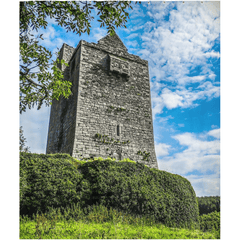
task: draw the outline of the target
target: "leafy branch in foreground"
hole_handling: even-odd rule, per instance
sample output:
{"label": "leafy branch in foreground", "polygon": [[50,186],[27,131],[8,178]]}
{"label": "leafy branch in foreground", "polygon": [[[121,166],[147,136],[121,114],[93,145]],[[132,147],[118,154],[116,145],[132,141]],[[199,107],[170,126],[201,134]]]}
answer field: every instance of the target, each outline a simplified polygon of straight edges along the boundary
{"label": "leafy branch in foreground", "polygon": [[20,2],[20,74],[20,114],[28,107],[30,108],[36,104],[39,110],[44,102],[49,106],[53,99],[57,99],[61,96],[68,98],[71,93],[71,82],[64,81],[63,72],[57,68],[58,63],[68,65],[62,60],[52,61],[52,53],[40,44],[40,40],[44,40],[43,35],[37,36],[33,36],[33,31],[37,31],[42,28],[46,29],[48,23],[47,18],[55,19],[56,23],[68,31],[73,31],[80,35],[86,32],[90,35],[91,21],[95,18],[91,15],[95,12],[99,17],[98,21],[101,23],[100,27],[106,27],[110,35],[114,34],[115,27],[125,27],[129,14],[126,10],[132,8],[131,1],[81,1],[28,1],[24,2]]}
{"label": "leafy branch in foreground", "polygon": [[[40,45],[38,39],[30,39],[26,36],[22,36],[20,39],[20,53],[21,57],[20,72],[20,112],[25,111],[27,107],[31,108],[36,102],[39,110],[45,100],[46,105],[51,104],[52,99],[59,99],[60,95],[68,98],[71,93],[70,89],[71,85],[71,82],[63,80],[63,72],[56,66],[60,62],[58,58],[56,61],[51,61],[52,53],[44,47]],[[63,60],[61,63],[67,65]],[[49,71],[50,67],[52,72]]]}

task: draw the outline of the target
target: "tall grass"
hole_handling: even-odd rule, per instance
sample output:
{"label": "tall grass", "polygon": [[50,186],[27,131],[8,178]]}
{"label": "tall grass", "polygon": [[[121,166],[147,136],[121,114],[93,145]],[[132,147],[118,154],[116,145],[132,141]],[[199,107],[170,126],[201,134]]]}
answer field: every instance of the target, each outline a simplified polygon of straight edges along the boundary
{"label": "tall grass", "polygon": [[210,232],[204,232],[197,229],[178,228],[168,227],[160,223],[157,223],[154,218],[127,214],[112,208],[109,209],[103,206],[97,206],[97,205],[82,209],[77,204],[70,207],[56,209],[52,208],[46,213],[38,213],[30,217],[24,216],[20,216],[20,238],[23,239],[131,239],[135,238],[142,239],[140,238],[155,239],[214,239],[219,238],[217,231],[213,230]]}

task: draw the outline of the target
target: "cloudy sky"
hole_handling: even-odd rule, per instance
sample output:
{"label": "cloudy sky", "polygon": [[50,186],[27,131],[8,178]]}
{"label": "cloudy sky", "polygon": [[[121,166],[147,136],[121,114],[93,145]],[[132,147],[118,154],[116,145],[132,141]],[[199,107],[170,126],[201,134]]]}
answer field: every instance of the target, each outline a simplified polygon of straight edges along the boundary
{"label": "cloudy sky", "polygon": [[[134,6],[130,13],[130,18],[125,29],[117,29],[116,31],[130,53],[138,55],[149,62],[155,146],[159,169],[184,176],[191,181],[197,196],[220,196],[220,60],[221,56],[220,49],[220,2],[170,2],[155,2],[151,1],[149,5],[146,1]],[[25,137],[32,153],[45,153],[50,112],[50,108],[44,107],[40,110],[32,109],[20,115],[20,123],[23,127]],[[80,37],[57,26],[54,21],[49,19],[48,29],[38,32],[44,34],[43,44],[55,53],[64,43],[76,47],[81,39],[95,43],[107,34],[107,30],[100,27],[97,22],[92,22],[93,27],[89,36],[84,34]]]}

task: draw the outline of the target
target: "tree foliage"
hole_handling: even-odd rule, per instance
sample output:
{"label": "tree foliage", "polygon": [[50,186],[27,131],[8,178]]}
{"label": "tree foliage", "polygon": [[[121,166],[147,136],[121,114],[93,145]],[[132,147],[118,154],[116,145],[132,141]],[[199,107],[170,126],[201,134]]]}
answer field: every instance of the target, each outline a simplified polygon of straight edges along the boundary
{"label": "tree foliage", "polygon": [[61,96],[68,98],[71,93],[71,82],[64,80],[63,73],[57,66],[58,63],[68,65],[62,59],[59,63],[59,59],[52,61],[52,52],[40,44],[40,40],[44,40],[43,35],[34,35],[32,31],[37,31],[42,28],[46,29],[48,23],[47,18],[55,19],[58,25],[65,28],[68,31],[72,31],[80,35],[86,32],[90,35],[91,21],[94,19],[93,14],[94,10],[99,17],[100,27],[107,27],[108,33],[113,34],[116,27],[126,27],[126,23],[129,16],[127,9],[132,8],[130,1],[80,1],[28,1],[24,2],[20,2],[20,113],[25,112],[27,107],[30,108],[36,104],[39,110],[44,102],[47,105],[51,104],[53,99],[57,99]]}
{"label": "tree foliage", "polygon": [[29,148],[30,150],[30,148],[26,146],[26,139],[23,134],[23,130],[22,126],[20,126],[19,131],[19,151],[22,152],[30,152]]}
{"label": "tree foliage", "polygon": [[197,197],[199,208],[199,215],[206,214],[213,212],[220,212],[220,197],[218,196],[209,196],[207,197]]}

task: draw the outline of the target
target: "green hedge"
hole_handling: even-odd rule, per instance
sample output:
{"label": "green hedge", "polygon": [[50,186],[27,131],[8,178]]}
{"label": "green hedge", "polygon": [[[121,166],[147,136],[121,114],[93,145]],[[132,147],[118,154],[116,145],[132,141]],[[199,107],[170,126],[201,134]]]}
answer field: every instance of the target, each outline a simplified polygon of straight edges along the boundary
{"label": "green hedge", "polygon": [[198,223],[198,208],[195,193],[189,181],[181,176],[162,171],[155,169],[151,169],[139,163],[119,162],[109,161],[100,161],[88,162],[79,166],[79,169],[84,178],[88,181],[91,188],[91,195],[89,201],[85,201],[90,205],[99,204],[119,209],[119,210],[135,214],[144,215],[149,215],[154,216],[156,220],[169,225],[181,225]]}
{"label": "green hedge", "polygon": [[[198,224],[198,207],[195,193],[189,181],[181,176],[150,168],[142,164],[128,161],[117,162],[109,159],[107,160],[100,159],[92,161],[78,161],[65,154],[52,155],[26,154],[21,154],[21,161],[20,168],[22,181],[20,181],[21,195],[20,209],[22,214],[39,211],[45,211],[50,207],[66,206],[78,202],[82,208],[92,205],[103,205],[109,208],[111,207],[134,215],[153,216],[158,221],[168,225],[183,226]],[[78,164],[78,170],[75,168]]]}
{"label": "green hedge", "polygon": [[74,165],[77,162],[67,154],[41,154],[21,153],[20,156],[20,214],[25,214],[30,215],[39,211],[43,212],[47,211],[49,207],[56,207],[65,206],[80,201],[82,197],[87,195],[89,190],[89,186],[86,186],[87,182],[83,183],[83,176],[78,171]]}

